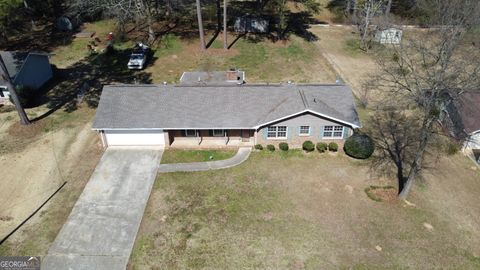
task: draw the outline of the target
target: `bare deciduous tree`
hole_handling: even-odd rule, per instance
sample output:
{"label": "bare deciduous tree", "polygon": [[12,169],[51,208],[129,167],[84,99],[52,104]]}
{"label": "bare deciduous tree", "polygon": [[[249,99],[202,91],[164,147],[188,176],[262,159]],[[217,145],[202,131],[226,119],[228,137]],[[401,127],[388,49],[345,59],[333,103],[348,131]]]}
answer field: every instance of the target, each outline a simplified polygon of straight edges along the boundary
{"label": "bare deciduous tree", "polygon": [[374,169],[378,172],[389,174],[393,171],[398,181],[398,188],[399,192],[403,191],[406,180],[405,174],[410,170],[411,163],[414,159],[417,148],[419,142],[418,137],[418,133],[420,126],[418,119],[394,107],[389,107],[377,111],[372,117],[367,127],[367,132],[371,138],[375,141],[375,145],[377,150],[372,159]]}
{"label": "bare deciduous tree", "polygon": [[401,46],[391,47],[392,53],[379,58],[381,73],[377,80],[377,85],[380,91],[415,108],[415,112],[420,122],[419,128],[416,134],[418,142],[414,157],[409,165],[403,188],[399,195],[402,200],[406,198],[421,168],[425,153],[434,133],[435,125],[439,118],[441,108],[447,97],[457,97],[467,90],[478,90],[480,83],[480,55],[475,47],[464,41],[465,34],[479,26],[480,16],[480,2],[469,0],[424,0],[423,4],[433,11],[431,25],[436,27],[426,33],[418,34],[428,36],[415,36],[403,41]]}
{"label": "bare deciduous tree", "polygon": [[358,10],[355,15],[358,16],[358,27],[360,34],[360,47],[364,50],[368,50],[370,46],[371,28],[371,24],[373,19],[379,15],[382,14],[386,4],[386,0],[366,0],[358,6]]}

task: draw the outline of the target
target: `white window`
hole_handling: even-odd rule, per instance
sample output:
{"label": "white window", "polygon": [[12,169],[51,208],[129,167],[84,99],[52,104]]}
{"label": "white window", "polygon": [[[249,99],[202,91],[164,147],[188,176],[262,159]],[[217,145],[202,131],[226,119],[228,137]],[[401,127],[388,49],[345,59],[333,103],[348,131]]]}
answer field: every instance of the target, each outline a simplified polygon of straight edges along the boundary
{"label": "white window", "polygon": [[213,132],[213,136],[217,137],[221,137],[225,135],[224,130],[220,129],[214,129]]}
{"label": "white window", "polygon": [[287,136],[287,127],[285,126],[269,126],[267,130],[267,138],[286,138]]}
{"label": "white window", "polygon": [[299,135],[303,136],[307,136],[310,135],[310,126],[300,126]]}
{"label": "white window", "polygon": [[342,138],[343,136],[343,126],[324,126],[323,137],[324,138]]}
{"label": "white window", "polygon": [[185,136],[188,137],[196,137],[197,135],[197,134],[196,130],[185,130]]}
{"label": "white window", "polygon": [[343,126],[334,126],[334,130],[333,137],[343,137]]}

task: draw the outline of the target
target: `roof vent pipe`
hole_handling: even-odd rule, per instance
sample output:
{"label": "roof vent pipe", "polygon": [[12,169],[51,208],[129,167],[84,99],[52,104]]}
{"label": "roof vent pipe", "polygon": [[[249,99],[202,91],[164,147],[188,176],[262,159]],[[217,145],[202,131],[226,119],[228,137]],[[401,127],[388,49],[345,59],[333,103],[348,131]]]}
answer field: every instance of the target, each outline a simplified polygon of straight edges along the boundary
{"label": "roof vent pipe", "polygon": [[165,81],[164,80],[163,85],[167,85],[167,82]]}

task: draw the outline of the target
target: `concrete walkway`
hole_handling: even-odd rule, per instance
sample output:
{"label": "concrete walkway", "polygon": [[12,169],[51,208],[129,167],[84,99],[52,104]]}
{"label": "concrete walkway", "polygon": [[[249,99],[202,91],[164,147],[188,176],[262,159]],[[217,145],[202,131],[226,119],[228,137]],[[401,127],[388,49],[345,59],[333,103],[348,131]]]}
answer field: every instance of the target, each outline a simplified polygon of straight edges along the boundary
{"label": "concrete walkway", "polygon": [[157,170],[163,151],[159,149],[135,148],[108,148],[101,159],[84,190],[74,207],[68,219],[54,241],[42,263],[42,269],[52,270],[83,269],[109,270],[126,269],[129,258],[152,187],[157,174]]}
{"label": "concrete walkway", "polygon": [[163,173],[170,172],[182,172],[205,171],[210,170],[223,169],[239,165],[240,164],[247,160],[251,152],[251,147],[241,147],[238,151],[235,156],[229,159],[223,160],[203,162],[187,163],[162,164],[160,164],[158,171]]}

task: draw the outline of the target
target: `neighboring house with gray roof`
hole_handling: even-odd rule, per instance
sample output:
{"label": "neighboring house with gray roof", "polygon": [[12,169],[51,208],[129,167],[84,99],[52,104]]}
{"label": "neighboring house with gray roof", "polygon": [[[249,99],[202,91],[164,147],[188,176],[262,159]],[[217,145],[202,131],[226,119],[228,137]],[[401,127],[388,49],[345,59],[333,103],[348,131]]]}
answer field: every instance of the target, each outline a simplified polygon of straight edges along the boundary
{"label": "neighboring house with gray roof", "polygon": [[[49,57],[47,54],[37,53],[28,53],[13,51],[0,51],[0,56],[5,64],[9,76],[16,87],[27,87],[31,89],[36,90],[45,84],[49,80],[52,78],[53,74],[51,66],[49,62]],[[0,98],[8,99],[9,95],[7,90],[6,83],[1,77],[0,80]]]}
{"label": "neighboring house with gray roof", "polygon": [[104,87],[92,128],[100,132],[104,146],[115,145],[164,145],[168,147],[218,147],[263,144],[276,144],[286,141],[292,147],[300,147],[304,141],[334,141],[341,142],[352,134],[352,130],[360,126],[351,89],[344,85],[251,85],[195,86],[173,85],[112,85]]}

